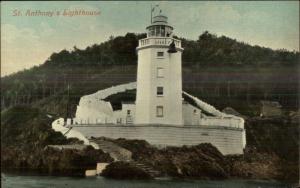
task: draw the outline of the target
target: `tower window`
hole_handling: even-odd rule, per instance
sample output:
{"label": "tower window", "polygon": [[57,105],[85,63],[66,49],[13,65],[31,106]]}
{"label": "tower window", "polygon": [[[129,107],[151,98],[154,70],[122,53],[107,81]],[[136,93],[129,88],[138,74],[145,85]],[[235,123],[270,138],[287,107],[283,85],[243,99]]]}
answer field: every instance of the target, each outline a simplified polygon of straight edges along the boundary
{"label": "tower window", "polygon": [[160,26],[155,26],[155,36],[159,36],[160,34]]}
{"label": "tower window", "polygon": [[161,26],[161,36],[164,37],[165,37],[165,26]]}
{"label": "tower window", "polygon": [[127,110],[127,115],[130,115],[131,111],[129,110]]}
{"label": "tower window", "polygon": [[157,68],[157,77],[159,78],[163,78],[164,77],[163,72],[163,68]]}
{"label": "tower window", "polygon": [[163,94],[163,87],[157,87],[157,96],[162,96]]}
{"label": "tower window", "polygon": [[163,106],[157,106],[156,109],[156,116],[159,117],[163,117]]}
{"label": "tower window", "polygon": [[151,28],[150,28],[149,32],[150,30],[150,37],[155,35],[155,31],[153,27]]}
{"label": "tower window", "polygon": [[164,52],[157,52],[157,57],[163,57],[164,56]]}

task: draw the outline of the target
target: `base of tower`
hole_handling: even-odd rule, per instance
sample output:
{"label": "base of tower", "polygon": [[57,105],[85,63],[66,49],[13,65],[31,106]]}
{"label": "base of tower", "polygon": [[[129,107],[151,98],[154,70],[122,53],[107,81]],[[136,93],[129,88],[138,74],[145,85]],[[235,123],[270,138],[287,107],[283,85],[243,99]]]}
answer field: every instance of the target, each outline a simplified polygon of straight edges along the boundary
{"label": "base of tower", "polygon": [[101,124],[97,125],[76,125],[72,126],[72,130],[75,130],[79,132],[87,138],[96,137],[106,137],[116,139],[120,138],[131,139],[136,139],[145,140],[151,144],[161,148],[168,146],[181,146],[185,145],[188,146],[197,145],[201,143],[210,143],[219,149],[220,152],[225,155],[232,154],[243,154],[244,144],[244,140],[245,130],[240,128],[227,127],[217,126],[193,126],[155,125],[134,125],[129,126],[119,125],[110,125]]}

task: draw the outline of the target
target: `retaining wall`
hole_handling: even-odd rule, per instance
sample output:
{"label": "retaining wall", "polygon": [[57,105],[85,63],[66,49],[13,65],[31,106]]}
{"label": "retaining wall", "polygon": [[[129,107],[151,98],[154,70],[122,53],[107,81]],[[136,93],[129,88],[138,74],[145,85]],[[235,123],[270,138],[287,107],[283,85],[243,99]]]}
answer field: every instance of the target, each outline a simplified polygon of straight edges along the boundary
{"label": "retaining wall", "polygon": [[227,127],[215,126],[182,126],[160,125],[133,125],[129,126],[119,125],[74,125],[72,129],[78,131],[88,138],[93,137],[107,137],[117,139],[117,138],[134,139],[146,140],[151,144],[155,145],[159,147],[174,146],[179,146],[188,145],[186,146],[196,145],[202,143],[210,143],[217,147],[224,155],[231,154],[242,154],[244,146],[244,140],[245,130],[240,128]]}

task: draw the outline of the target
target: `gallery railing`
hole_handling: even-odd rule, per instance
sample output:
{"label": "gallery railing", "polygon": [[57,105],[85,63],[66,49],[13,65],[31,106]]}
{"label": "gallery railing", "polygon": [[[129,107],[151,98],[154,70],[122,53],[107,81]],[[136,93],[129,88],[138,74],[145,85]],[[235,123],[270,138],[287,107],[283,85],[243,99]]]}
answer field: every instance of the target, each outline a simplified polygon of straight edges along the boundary
{"label": "gallery railing", "polygon": [[139,40],[139,44],[138,48],[148,46],[155,45],[159,45],[168,46],[170,45],[172,41],[174,41],[175,47],[180,48],[181,48],[181,41],[176,39],[171,38],[159,37],[149,37],[151,38],[147,38]]}

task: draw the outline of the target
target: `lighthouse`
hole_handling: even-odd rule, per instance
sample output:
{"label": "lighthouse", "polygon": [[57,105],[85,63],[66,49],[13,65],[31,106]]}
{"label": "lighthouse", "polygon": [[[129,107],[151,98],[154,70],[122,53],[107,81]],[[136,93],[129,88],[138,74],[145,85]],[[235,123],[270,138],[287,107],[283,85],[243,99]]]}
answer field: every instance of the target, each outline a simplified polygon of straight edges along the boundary
{"label": "lighthouse", "polygon": [[[182,61],[181,61],[183,50],[181,46],[181,41],[173,38],[173,27],[168,24],[168,18],[161,14],[151,17],[151,24],[146,28],[147,32],[147,37],[139,40],[138,46],[136,49],[138,58],[137,81],[113,86],[81,97],[76,110],[76,115],[73,122],[67,121],[66,125],[60,125],[61,119],[56,120],[53,124],[53,128],[61,132],[65,135],[74,135],[81,140],[86,141],[83,137],[90,138],[104,137],[116,139],[120,138],[145,140],[154,146],[160,147],[173,146],[190,146],[197,145],[201,143],[210,143],[216,147],[223,155],[232,154],[243,154],[246,144],[246,132],[244,128],[244,119],[240,117],[224,113],[211,105],[192,95],[182,90]],[[122,96],[127,95],[127,91],[136,89],[136,99],[123,101]],[[122,108],[113,108],[112,104],[118,102]],[[111,98],[118,98],[121,100],[111,100],[109,96],[117,96]],[[66,132],[66,127],[71,128]]]}
{"label": "lighthouse", "polygon": [[173,27],[168,24],[168,18],[165,16],[160,14],[151,18],[151,24],[146,28],[147,32],[147,37],[143,39],[139,40],[139,44],[137,48],[138,59],[137,82],[136,107],[135,122],[137,124],[152,124],[179,125],[183,125],[182,108],[182,61],[181,63],[183,49],[181,46],[181,41],[173,38]]}

